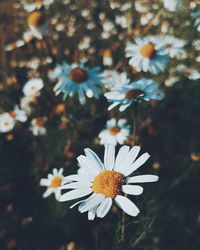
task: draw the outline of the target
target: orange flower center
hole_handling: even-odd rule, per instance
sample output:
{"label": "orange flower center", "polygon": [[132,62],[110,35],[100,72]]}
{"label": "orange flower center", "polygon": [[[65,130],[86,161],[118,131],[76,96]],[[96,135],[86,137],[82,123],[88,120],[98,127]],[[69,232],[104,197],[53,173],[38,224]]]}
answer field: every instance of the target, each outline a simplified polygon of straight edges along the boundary
{"label": "orange flower center", "polygon": [[144,94],[144,91],[143,91],[139,89],[132,89],[128,91],[125,93],[125,98],[132,100],[137,99],[140,95]]}
{"label": "orange flower center", "polygon": [[36,119],[35,125],[38,127],[42,127],[44,124],[44,119],[41,117],[37,118]]}
{"label": "orange flower center", "polygon": [[113,198],[114,199],[121,191],[121,187],[124,181],[124,179],[123,175],[115,171],[111,170],[106,170],[108,171],[104,171],[97,175],[94,180],[92,186],[93,192],[97,194],[99,193],[103,194],[107,197]]}
{"label": "orange flower center", "polygon": [[44,18],[41,12],[39,11],[35,11],[33,12],[29,15],[27,20],[28,24],[28,25],[36,27],[42,26],[40,25],[44,24]]}
{"label": "orange flower center", "polygon": [[155,45],[151,43],[147,44],[141,47],[140,52],[141,53],[143,57],[151,59],[155,56],[156,52],[155,49]]}
{"label": "orange flower center", "polygon": [[15,117],[16,115],[15,111],[9,111],[9,115],[12,117]]}
{"label": "orange flower center", "polygon": [[4,127],[5,126],[8,126],[9,124],[9,122],[3,122]]}
{"label": "orange flower center", "polygon": [[110,135],[114,136],[120,132],[121,128],[116,126],[117,127],[113,127],[109,129],[109,131]]}
{"label": "orange flower center", "polygon": [[74,69],[70,71],[69,75],[69,79],[77,83],[81,83],[87,81],[88,79],[88,73],[83,69],[79,67],[78,67],[74,68]]}
{"label": "orange flower center", "polygon": [[54,177],[51,181],[51,183],[49,187],[54,188],[60,187],[61,186],[62,178],[58,176]]}
{"label": "orange flower center", "polygon": [[39,0],[37,0],[32,3],[35,5],[42,5],[43,3],[43,1]]}

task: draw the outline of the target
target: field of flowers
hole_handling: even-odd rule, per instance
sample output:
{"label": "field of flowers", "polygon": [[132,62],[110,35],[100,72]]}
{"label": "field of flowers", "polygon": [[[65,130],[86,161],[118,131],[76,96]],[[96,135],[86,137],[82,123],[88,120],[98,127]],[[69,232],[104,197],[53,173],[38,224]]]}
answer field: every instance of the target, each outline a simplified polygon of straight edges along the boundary
{"label": "field of flowers", "polygon": [[0,249],[7,250],[200,250],[200,198],[199,194],[200,180],[200,6],[200,0],[54,0],[18,1],[0,1],[0,183]]}

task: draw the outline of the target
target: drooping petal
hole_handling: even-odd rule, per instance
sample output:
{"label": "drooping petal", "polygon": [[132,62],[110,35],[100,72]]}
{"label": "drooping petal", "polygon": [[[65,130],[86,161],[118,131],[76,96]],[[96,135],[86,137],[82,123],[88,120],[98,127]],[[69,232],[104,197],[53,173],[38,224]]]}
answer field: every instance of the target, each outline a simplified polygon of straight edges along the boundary
{"label": "drooping petal", "polygon": [[88,213],[88,220],[94,220],[96,213],[96,211],[97,207],[93,207],[95,208],[89,210]]}
{"label": "drooping petal", "polygon": [[150,182],[154,182],[158,181],[159,177],[155,175],[138,175],[140,176],[135,176],[127,178],[126,182],[129,183],[143,183]]}
{"label": "drooping petal", "polygon": [[115,146],[111,144],[107,144],[105,147],[104,158],[104,165],[106,170],[112,170],[114,168],[115,158]]}
{"label": "drooping petal", "polygon": [[99,205],[105,198],[106,197],[102,194],[92,194],[89,198],[82,202],[79,206],[79,211],[82,213],[87,211]]}
{"label": "drooping petal", "polygon": [[127,194],[134,195],[139,195],[143,193],[143,188],[141,186],[135,185],[122,185],[122,191]]}
{"label": "drooping petal", "polygon": [[83,189],[78,189],[70,191],[62,195],[61,196],[59,200],[60,201],[62,202],[71,200],[83,197],[90,194],[92,191],[92,189],[90,188],[87,188]]}
{"label": "drooping petal", "polygon": [[134,203],[127,198],[123,196],[119,195],[117,195],[115,199],[115,201],[117,205],[118,206],[126,213],[131,216],[137,216],[139,212],[139,210]]}
{"label": "drooping petal", "polygon": [[112,199],[110,198],[105,198],[98,207],[96,212],[97,216],[98,217],[103,218],[109,211],[112,205]]}

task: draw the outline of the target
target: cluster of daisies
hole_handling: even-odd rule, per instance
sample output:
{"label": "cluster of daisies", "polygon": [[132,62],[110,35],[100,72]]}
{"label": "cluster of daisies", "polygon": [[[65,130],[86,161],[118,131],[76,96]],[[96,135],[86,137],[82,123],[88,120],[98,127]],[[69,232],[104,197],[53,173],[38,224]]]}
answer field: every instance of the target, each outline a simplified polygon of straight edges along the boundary
{"label": "cluster of daisies", "polygon": [[32,118],[32,116],[33,104],[37,104],[37,98],[40,94],[40,90],[43,88],[44,84],[41,78],[32,78],[25,83],[23,87],[23,92],[24,96],[20,99],[20,103],[19,105],[15,105],[13,110],[0,114],[0,131],[1,133],[5,133],[9,132],[14,129],[15,126],[17,122],[25,122],[27,121],[29,117],[31,117],[30,126],[30,131],[32,131],[33,135],[37,136],[38,135],[45,135],[46,133],[46,129],[44,125],[47,119],[47,117],[40,117]]}

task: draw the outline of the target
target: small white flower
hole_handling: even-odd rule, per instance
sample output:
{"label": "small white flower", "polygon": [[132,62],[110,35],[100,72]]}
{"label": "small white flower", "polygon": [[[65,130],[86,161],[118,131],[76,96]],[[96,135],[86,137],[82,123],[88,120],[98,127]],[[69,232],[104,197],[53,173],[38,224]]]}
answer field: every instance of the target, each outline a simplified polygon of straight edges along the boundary
{"label": "small white flower", "polygon": [[14,128],[15,124],[15,119],[7,112],[0,115],[0,132],[5,133],[10,131]]}
{"label": "small white flower", "polygon": [[52,174],[48,174],[48,177],[46,178],[42,178],[40,181],[40,186],[46,186],[47,188],[47,189],[43,194],[43,198],[47,198],[49,196],[53,193],[54,193],[56,200],[60,200],[59,199],[61,195],[61,191],[60,187],[64,176],[63,175],[63,168],[61,168],[58,170],[54,168]]}
{"label": "small white flower", "polygon": [[129,62],[129,64],[139,70],[146,72],[150,71],[149,72],[153,74],[157,74],[165,70],[167,66],[169,59],[169,55],[168,57],[167,52],[163,46],[163,45],[159,38],[150,36],[142,39],[137,38],[135,41],[136,44],[128,43],[126,49],[126,57],[130,57]]}
{"label": "small white flower", "polygon": [[21,109],[16,105],[13,112],[14,112],[14,118],[18,121],[22,122],[26,122],[28,118],[26,113],[25,110]]}
{"label": "small white flower", "polygon": [[174,12],[179,11],[185,10],[184,9],[183,0],[163,0],[164,4],[164,7],[170,11]]}
{"label": "small white flower", "polygon": [[122,144],[125,142],[130,133],[130,125],[126,125],[126,122],[128,122],[124,119],[119,119],[117,122],[117,120],[113,118],[113,119],[107,121],[106,128],[100,132],[98,136],[100,139],[100,144],[104,144],[103,145],[107,144],[111,144],[116,145],[117,143]]}
{"label": "small white flower", "polygon": [[37,78],[33,78],[31,79],[25,83],[25,85],[23,87],[23,92],[25,96],[32,96],[39,95],[39,91],[43,88],[44,84],[42,80],[42,79]]}
{"label": "small white flower", "polygon": [[37,136],[40,135],[46,135],[47,132],[45,127],[44,126],[44,125],[47,120],[47,118],[45,117],[40,117],[32,119],[31,124],[30,130],[32,131],[33,135]]}
{"label": "small white flower", "polygon": [[115,159],[115,145],[105,145],[104,162],[103,164],[95,152],[88,148],[84,149],[86,156],[80,155],[77,159],[81,168],[82,168],[83,172],[65,177],[64,176],[62,189],[72,189],[72,190],[62,195],[59,200],[62,202],[80,198],[89,195],[89,198],[79,201],[70,207],[72,208],[79,203],[79,210],[81,213],[88,212],[88,219],[93,220],[96,216],[102,218],[108,213],[112,205],[113,201],[115,201],[116,205],[129,215],[132,216],[137,216],[140,211],[134,203],[130,199],[123,195],[123,193],[131,195],[140,195],[143,191],[143,187],[134,184],[139,183],[154,182],[158,180],[158,176],[152,175],[129,176],[146,162],[149,157],[149,153],[144,153],[136,160],[140,150],[140,146],[135,146],[130,150],[130,146],[122,146]]}

